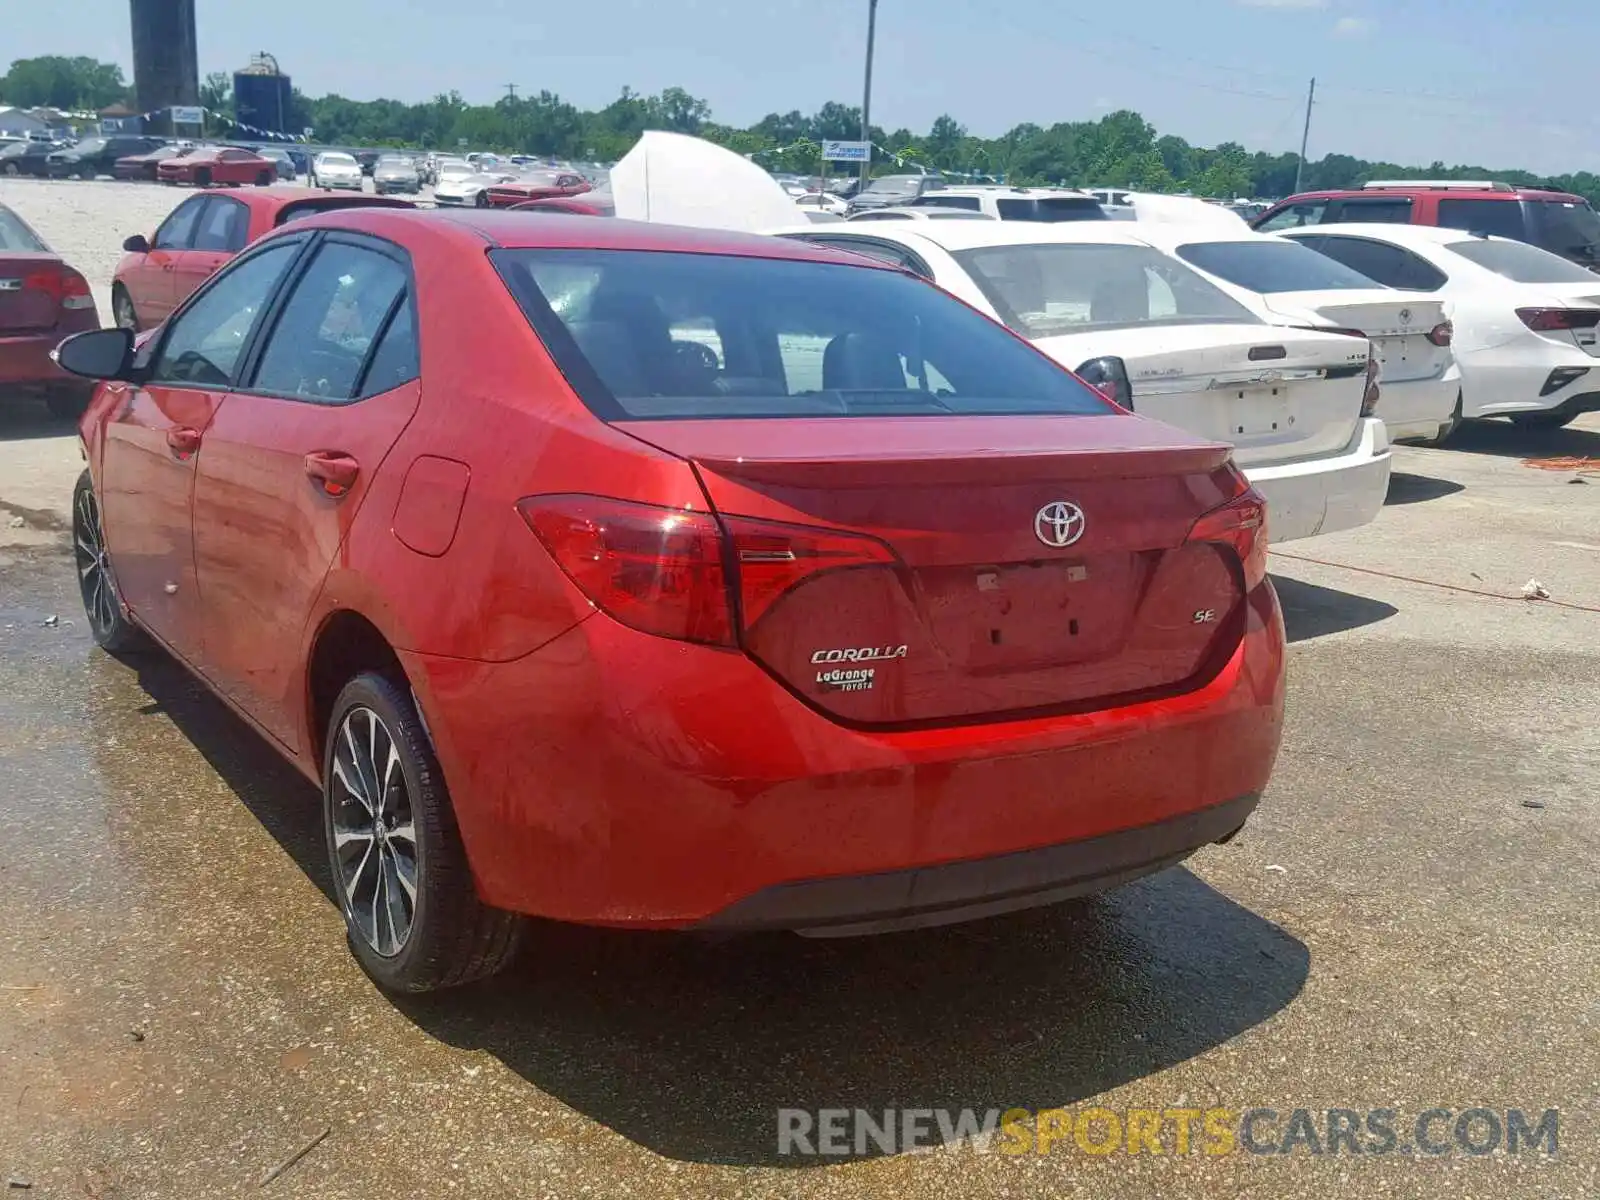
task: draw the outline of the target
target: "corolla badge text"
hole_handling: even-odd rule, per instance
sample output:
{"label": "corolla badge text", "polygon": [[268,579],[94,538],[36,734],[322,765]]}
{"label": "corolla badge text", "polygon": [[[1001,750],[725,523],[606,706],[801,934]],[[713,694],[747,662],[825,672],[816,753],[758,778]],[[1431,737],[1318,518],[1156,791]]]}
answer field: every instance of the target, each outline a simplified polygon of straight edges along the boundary
{"label": "corolla badge text", "polygon": [[865,662],[897,659],[906,657],[908,653],[908,645],[892,646],[817,650],[811,657],[812,664],[824,664],[846,662]]}

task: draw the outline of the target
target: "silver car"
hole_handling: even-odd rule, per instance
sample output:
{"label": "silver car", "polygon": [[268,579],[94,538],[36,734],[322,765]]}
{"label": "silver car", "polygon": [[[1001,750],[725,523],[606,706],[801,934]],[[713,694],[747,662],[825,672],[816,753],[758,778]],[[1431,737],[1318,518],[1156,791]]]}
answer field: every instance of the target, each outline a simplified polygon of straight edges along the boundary
{"label": "silver car", "polygon": [[363,191],[362,173],[359,163],[352,155],[343,152],[329,151],[318,154],[313,161],[310,173],[310,182],[313,187],[346,189],[357,191]]}
{"label": "silver car", "polygon": [[421,178],[414,160],[406,155],[382,155],[376,162],[372,176],[376,193],[381,195],[399,192],[417,194],[421,186]]}

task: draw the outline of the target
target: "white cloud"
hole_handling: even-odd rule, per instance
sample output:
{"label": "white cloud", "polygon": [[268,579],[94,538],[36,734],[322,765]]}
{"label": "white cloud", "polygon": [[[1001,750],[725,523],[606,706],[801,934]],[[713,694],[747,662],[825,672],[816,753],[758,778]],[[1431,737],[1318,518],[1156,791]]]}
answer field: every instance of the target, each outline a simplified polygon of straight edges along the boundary
{"label": "white cloud", "polygon": [[1349,38],[1356,38],[1363,37],[1372,32],[1376,27],[1376,21],[1368,18],[1347,16],[1339,19],[1336,23],[1333,31],[1335,36]]}
{"label": "white cloud", "polygon": [[1236,0],[1237,4],[1249,7],[1281,9],[1316,9],[1326,7],[1328,0]]}

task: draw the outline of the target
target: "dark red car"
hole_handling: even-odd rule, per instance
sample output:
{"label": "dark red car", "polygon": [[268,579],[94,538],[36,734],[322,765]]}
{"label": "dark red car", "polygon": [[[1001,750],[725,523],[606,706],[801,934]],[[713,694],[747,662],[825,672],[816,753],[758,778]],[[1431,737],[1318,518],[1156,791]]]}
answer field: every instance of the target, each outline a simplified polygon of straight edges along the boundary
{"label": "dark red car", "polygon": [[168,158],[158,164],[157,178],[164,184],[188,184],[201,188],[217,185],[248,185],[267,186],[276,181],[277,163],[252,151],[234,147],[201,147],[179,157]]}
{"label": "dark red car", "polygon": [[286,221],[331,209],[363,205],[413,208],[411,201],[365,194],[336,194],[308,188],[276,188],[267,192],[193,195],[179,204],[150,237],[135,234],[124,241],[125,253],[114,272],[112,294],[114,323],[136,331],[158,325],[201,283],[248,244]]}
{"label": "dark red car", "polygon": [[158,177],[158,170],[161,163],[193,154],[196,148],[170,145],[145,153],[129,155],[117,159],[113,165],[112,174],[116,179],[154,182]]}
{"label": "dark red car", "polygon": [[1310,225],[1371,222],[1427,225],[1501,236],[1529,243],[1594,270],[1600,270],[1600,217],[1583,197],[1570,193],[1534,188],[1518,188],[1501,181],[1373,181],[1360,189],[1312,192],[1296,195],[1275,205],[1252,223],[1254,230],[1270,233]]}
{"label": "dark red car", "polygon": [[529,172],[512,181],[489,185],[485,190],[488,207],[507,208],[531,200],[572,197],[591,191],[591,184],[582,175],[567,171],[550,170]]}
{"label": "dark red car", "polygon": [[618,927],[854,934],[996,913],[1104,889],[1172,864],[1241,828],[1267,782],[1281,736],[1285,659],[1280,607],[1265,573],[1264,506],[1220,445],[1124,411],[998,325],[921,279],[862,258],[792,241],[643,224],[463,210],[425,213],[367,207],[323,214],[275,231],[223,269],[137,350],[125,329],[64,342],[61,363],[106,381],[81,424],[89,465],[78,484],[74,522],[83,596],[95,639],[120,654],[153,642],[177,655],[323,791],[327,850],[356,956],[382,986],[419,992],[491,973],[515,951],[522,914]]}
{"label": "dark red car", "polygon": [[52,360],[51,352],[62,339],[74,333],[99,329],[99,320],[90,287],[83,275],[64,262],[23,220],[7,207],[0,204],[0,398],[9,394],[33,394],[41,396],[56,416],[78,416],[89,393],[82,380],[63,372]]}

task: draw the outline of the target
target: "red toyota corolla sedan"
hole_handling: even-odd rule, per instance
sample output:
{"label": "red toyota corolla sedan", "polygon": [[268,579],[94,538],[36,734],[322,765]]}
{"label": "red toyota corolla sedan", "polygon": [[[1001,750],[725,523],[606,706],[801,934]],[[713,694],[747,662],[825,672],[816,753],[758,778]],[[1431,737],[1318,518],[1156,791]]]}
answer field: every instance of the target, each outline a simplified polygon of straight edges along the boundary
{"label": "red toyota corolla sedan", "polygon": [[113,275],[112,304],[114,323],[136,332],[161,323],[190,293],[249,243],[285,222],[319,212],[362,204],[410,208],[412,202],[398,198],[359,194],[338,195],[310,188],[276,188],[260,192],[192,195],[177,206],[149,237],[139,233],[124,240],[124,254]]}
{"label": "red toyota corolla sedan", "polygon": [[96,640],[120,654],[152,641],[177,656],[323,789],[327,848],[355,955],[383,987],[420,992],[492,973],[514,952],[523,914],[611,926],[858,934],[998,913],[1116,886],[1234,834],[1254,809],[1279,747],[1284,681],[1283,624],[1266,572],[1262,501],[1231,463],[1229,449],[1121,410],[1008,332],[922,280],[868,260],[790,241],[620,222],[475,211],[420,213],[367,207],[318,215],[273,232],[221,270],[140,346],[121,328],[66,340],[61,364],[104,381],[81,425],[89,466],[77,486],[74,527],[83,597]]}
{"label": "red toyota corolla sedan", "polygon": [[268,186],[277,179],[277,168],[273,161],[251,151],[234,147],[202,147],[182,156],[170,158],[158,164],[157,175],[159,181],[168,184],[184,183],[203,188],[219,184]]}

